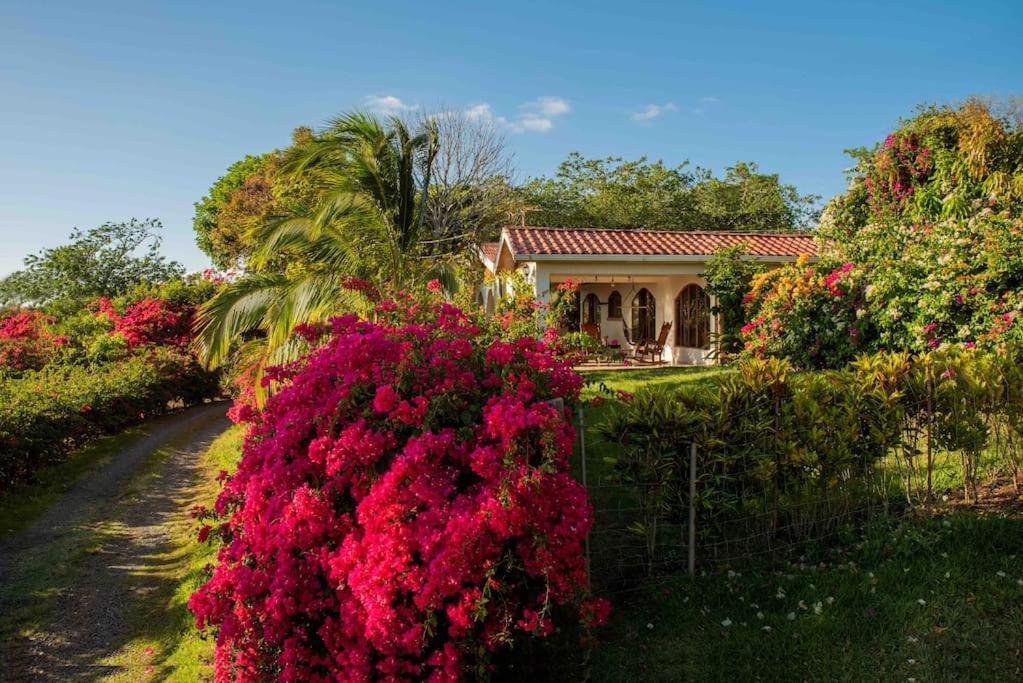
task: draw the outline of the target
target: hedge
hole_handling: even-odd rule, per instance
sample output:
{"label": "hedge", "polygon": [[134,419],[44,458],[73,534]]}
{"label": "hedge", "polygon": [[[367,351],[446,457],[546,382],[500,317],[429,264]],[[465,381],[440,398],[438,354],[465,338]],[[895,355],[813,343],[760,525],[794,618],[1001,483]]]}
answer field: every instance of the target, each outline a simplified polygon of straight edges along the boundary
{"label": "hedge", "polygon": [[176,405],[191,405],[217,395],[219,389],[216,376],[204,370],[185,354],[167,349],[155,348],[149,352],[124,360],[92,366],[51,365],[37,371],[28,372],[18,379],[0,379],[0,492],[9,489],[13,483],[30,477],[39,467],[61,461],[74,448],[94,437],[115,432],[153,415],[164,413]]}
{"label": "hedge", "polygon": [[630,401],[615,405],[599,428],[603,438],[617,445],[613,476],[626,487],[635,489],[646,526],[683,521],[689,507],[688,443],[697,443],[699,456],[696,504],[704,521],[727,537],[732,521],[766,515],[777,528],[822,500],[821,513],[831,515],[835,498],[856,505],[879,498],[912,506],[931,506],[937,498],[931,479],[940,464],[955,464],[965,502],[977,503],[981,474],[1010,476],[1019,489],[1023,460],[1023,368],[1018,351],[1004,348],[994,352],[950,348],[924,354],[882,353],[862,357],[843,370],[797,372],[786,361],[749,359],[707,385],[641,391]]}

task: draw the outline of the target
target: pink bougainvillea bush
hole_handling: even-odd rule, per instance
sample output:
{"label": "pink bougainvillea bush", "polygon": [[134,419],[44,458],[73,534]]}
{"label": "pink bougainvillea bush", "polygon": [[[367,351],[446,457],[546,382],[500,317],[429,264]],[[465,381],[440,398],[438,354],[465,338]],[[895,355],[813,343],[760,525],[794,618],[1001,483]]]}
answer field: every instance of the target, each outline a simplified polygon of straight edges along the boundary
{"label": "pink bougainvillea bush", "polygon": [[[335,319],[323,345],[299,364],[271,371],[267,379],[284,383],[261,411],[247,416],[252,422],[238,471],[228,479],[214,510],[198,516],[217,520],[199,535],[223,540],[215,569],[189,602],[200,629],[215,629],[217,680],[353,681],[376,680],[455,680],[491,673],[497,660],[519,645],[552,634],[567,612],[575,623],[595,624],[606,616],[607,604],[587,598],[583,543],[592,519],[585,489],[568,472],[574,432],[558,399],[576,401],[582,381],[544,342],[533,338],[483,341],[480,329],[457,308],[440,302],[419,304],[406,300],[378,303],[374,323],[350,315]],[[320,330],[299,330],[319,339]]]}

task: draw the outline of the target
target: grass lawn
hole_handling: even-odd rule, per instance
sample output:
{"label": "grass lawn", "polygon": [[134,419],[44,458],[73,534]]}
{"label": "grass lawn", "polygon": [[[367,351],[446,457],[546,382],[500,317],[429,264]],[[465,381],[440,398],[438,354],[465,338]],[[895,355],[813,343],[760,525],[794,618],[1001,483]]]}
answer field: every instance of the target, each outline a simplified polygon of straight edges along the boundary
{"label": "grass lawn", "polygon": [[695,577],[675,576],[636,592],[612,596],[615,611],[594,653],[593,674],[597,681],[677,681],[681,680],[996,681],[1020,680],[1023,675],[1023,519],[962,513],[942,519],[917,519],[875,529],[838,550],[810,555],[805,563],[780,566],[737,566],[731,571]]}

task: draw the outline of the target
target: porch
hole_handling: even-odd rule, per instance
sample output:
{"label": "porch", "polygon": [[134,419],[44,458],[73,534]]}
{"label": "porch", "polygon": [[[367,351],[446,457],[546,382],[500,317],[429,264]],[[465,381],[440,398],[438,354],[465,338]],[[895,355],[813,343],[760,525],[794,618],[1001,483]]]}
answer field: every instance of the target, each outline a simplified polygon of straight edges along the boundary
{"label": "porch", "polygon": [[648,367],[652,365],[710,365],[715,363],[712,340],[717,328],[717,321],[711,313],[713,302],[704,289],[705,281],[695,273],[626,276],[595,274],[586,275],[553,273],[550,279],[551,290],[556,291],[558,285],[568,279],[579,284],[577,302],[568,319],[561,322],[563,328],[588,334],[611,349],[619,349],[629,365],[599,357],[584,367],[588,369],[608,369],[626,367]]}

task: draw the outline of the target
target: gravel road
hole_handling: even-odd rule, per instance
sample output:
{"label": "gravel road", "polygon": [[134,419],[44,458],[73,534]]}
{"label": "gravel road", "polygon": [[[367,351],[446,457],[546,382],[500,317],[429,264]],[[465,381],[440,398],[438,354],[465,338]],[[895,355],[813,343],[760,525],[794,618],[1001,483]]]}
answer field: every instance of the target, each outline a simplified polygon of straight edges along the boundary
{"label": "gravel road", "polygon": [[221,402],[196,407],[152,421],[143,433],[103,466],[80,481],[27,529],[0,543],[0,614],[28,614],[29,634],[0,633],[0,681],[62,681],[95,680],[113,671],[102,663],[129,637],[127,618],[133,596],[156,590],[165,579],[152,570],[153,557],[170,549],[171,525],[185,516],[199,479],[199,456],[229,424],[225,415],[229,403]]}

